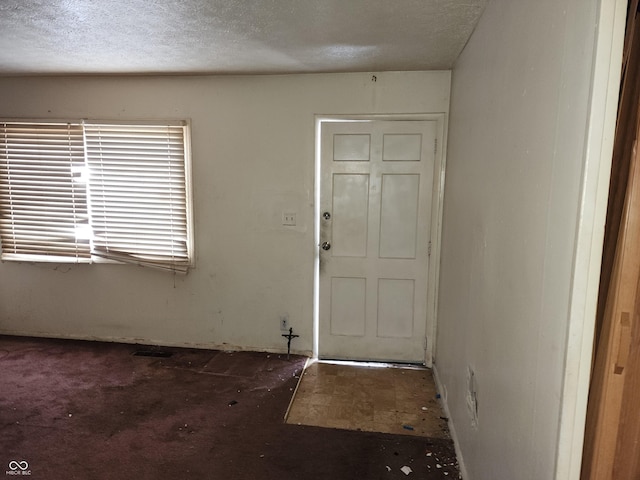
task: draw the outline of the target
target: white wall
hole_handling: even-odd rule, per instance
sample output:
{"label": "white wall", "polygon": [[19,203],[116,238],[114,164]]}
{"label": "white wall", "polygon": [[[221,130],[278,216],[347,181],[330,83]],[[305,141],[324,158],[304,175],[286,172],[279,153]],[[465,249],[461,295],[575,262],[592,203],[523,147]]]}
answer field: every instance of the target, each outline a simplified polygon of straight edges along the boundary
{"label": "white wall", "polygon": [[[192,119],[193,172],[195,202],[196,268],[184,277],[128,265],[73,265],[58,266],[0,263],[0,333],[11,333],[148,342],[177,345],[222,346],[287,351],[279,327],[279,315],[288,314],[292,328],[301,337],[293,341],[293,350],[308,353],[312,350],[314,149],[314,114],[419,113],[448,112],[450,72],[417,72],[409,73],[379,73],[374,83],[370,74],[343,74],[247,77],[205,77],[0,78],[0,115],[4,117],[135,119],[188,118]],[[297,227],[282,227],[281,213],[297,212]]]}
{"label": "white wall", "polygon": [[[599,0],[550,0],[539,2],[494,0],[489,3],[473,35],[452,72],[452,94],[444,210],[436,366],[441,383],[446,389],[446,399],[469,480],[555,479],[563,391],[575,259],[585,164],[595,39]],[[475,373],[478,402],[478,424],[472,425],[467,404],[469,366]]]}

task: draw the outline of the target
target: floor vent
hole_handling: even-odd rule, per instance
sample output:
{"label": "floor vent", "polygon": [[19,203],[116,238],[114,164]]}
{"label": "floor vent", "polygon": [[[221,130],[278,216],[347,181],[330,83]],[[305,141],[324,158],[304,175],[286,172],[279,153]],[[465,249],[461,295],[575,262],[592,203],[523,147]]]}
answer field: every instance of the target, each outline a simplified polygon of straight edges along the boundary
{"label": "floor vent", "polygon": [[159,350],[138,350],[133,353],[134,356],[155,357],[166,358],[168,358],[172,356],[172,352],[165,351]]}

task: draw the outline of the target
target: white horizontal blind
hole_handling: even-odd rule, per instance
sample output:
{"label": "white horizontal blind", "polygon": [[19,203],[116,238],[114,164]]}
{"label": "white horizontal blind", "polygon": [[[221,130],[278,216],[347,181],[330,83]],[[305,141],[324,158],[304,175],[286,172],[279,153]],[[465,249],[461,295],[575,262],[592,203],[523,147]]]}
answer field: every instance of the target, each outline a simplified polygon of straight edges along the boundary
{"label": "white horizontal blind", "polygon": [[3,122],[0,126],[0,240],[2,247],[2,260],[13,260],[73,262],[89,261],[88,216],[86,198],[86,185],[82,174],[84,167],[83,128],[80,124]]}
{"label": "white horizontal blind", "polygon": [[190,264],[185,159],[185,127],[178,125],[122,125],[85,123],[84,127],[86,155],[90,176],[89,200],[93,233],[92,254],[119,261],[156,267],[185,273]]}

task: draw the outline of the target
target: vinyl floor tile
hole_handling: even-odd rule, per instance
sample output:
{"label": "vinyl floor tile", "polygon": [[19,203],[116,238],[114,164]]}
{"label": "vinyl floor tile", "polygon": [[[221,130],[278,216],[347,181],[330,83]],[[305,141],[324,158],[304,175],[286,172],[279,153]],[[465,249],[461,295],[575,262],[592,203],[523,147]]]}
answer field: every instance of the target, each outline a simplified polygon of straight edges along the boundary
{"label": "vinyl floor tile", "polygon": [[307,366],[301,378],[287,416],[287,423],[353,430],[420,436],[434,438],[449,438],[447,422],[439,402],[431,371],[425,368],[374,367],[315,362]]}

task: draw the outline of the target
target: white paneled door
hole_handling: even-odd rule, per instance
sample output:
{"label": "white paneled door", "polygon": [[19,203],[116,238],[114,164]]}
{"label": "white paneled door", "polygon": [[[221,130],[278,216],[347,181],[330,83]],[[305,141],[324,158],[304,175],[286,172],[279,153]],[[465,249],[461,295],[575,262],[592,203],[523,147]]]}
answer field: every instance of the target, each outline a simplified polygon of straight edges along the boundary
{"label": "white paneled door", "polygon": [[319,302],[319,325],[318,354],[322,358],[391,361],[424,363],[428,356],[426,350],[429,266],[433,208],[434,177],[438,132],[438,120],[395,121],[394,120],[321,122],[321,135]]}

